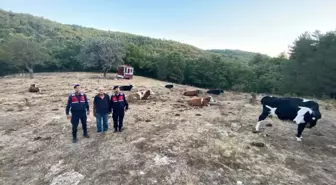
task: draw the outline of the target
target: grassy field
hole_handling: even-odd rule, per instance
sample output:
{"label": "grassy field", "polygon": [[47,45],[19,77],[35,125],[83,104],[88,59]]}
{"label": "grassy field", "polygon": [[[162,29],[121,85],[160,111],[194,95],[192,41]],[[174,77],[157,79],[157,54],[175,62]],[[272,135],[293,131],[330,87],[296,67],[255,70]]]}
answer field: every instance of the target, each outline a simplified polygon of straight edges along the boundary
{"label": "grassy field", "polygon": [[[314,129],[303,131],[303,142],[295,141],[296,125],[269,118],[263,123],[269,123],[264,132],[256,134],[252,132],[261,111],[258,95],[256,104],[250,104],[250,94],[228,92],[214,97],[216,104],[209,107],[195,108],[188,106],[182,92],[193,87],[177,85],[171,90],[164,88],[165,82],[135,76],[133,80],[100,79],[101,74],[87,73],[42,73],[36,75],[34,80],[19,76],[0,79],[0,184],[7,185],[57,185],[69,185],[118,184],[133,185],[161,184],[211,185],[236,184],[239,180],[245,185],[255,184],[266,185],[294,184],[299,185],[336,185],[336,117],[334,104],[319,101],[323,118]],[[104,86],[111,93],[113,85],[130,84],[134,86],[133,91],[150,88],[156,93],[148,100],[130,103],[130,109],[126,114],[124,122],[125,128],[124,133],[113,133],[111,116],[109,120],[110,129],[105,137],[97,136],[94,117],[90,116],[88,122],[89,139],[81,137],[81,126],[79,126],[79,140],[75,145],[71,141],[71,125],[65,114],[67,95],[73,90],[72,85],[77,82],[81,84],[89,99],[92,109],[92,102],[99,86]],[[43,90],[39,93],[29,93],[28,88],[33,82]],[[255,146],[251,143],[261,143],[265,146]]]}

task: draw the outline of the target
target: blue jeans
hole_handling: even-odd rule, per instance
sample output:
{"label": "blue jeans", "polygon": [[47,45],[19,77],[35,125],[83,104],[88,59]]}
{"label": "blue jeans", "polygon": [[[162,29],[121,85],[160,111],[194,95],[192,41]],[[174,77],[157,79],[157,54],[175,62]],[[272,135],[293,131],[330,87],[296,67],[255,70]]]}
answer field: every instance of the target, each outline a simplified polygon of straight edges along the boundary
{"label": "blue jeans", "polygon": [[[102,129],[104,132],[108,130],[108,114],[102,114],[96,113],[96,123],[97,131],[98,133],[102,132]],[[103,123],[102,125],[102,121],[103,119]],[[102,128],[103,126],[103,129]]]}

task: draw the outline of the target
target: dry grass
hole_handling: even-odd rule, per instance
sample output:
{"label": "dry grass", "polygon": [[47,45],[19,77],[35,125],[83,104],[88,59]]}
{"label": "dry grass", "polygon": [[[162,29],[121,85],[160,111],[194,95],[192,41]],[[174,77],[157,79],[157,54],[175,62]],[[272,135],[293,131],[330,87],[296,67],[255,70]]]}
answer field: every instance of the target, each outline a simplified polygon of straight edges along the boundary
{"label": "dry grass", "polygon": [[[294,136],[296,129],[295,125],[284,123],[276,119],[265,121],[273,123],[273,127],[266,127],[265,133],[257,134],[251,133],[261,110],[259,103],[261,96],[252,97],[248,94],[229,92],[214,97],[216,104],[202,109],[190,107],[186,104],[187,97],[181,95],[184,90],[193,88],[177,85],[171,90],[164,88],[165,83],[137,76],[132,80],[98,79],[97,74],[81,73],[36,74],[35,80],[19,77],[1,79],[0,102],[0,184],[10,185],[19,184],[74,184],[88,185],[97,184],[183,184],[191,185],[206,184],[235,184],[241,180],[245,185],[254,184],[264,184],[329,185],[336,184],[336,133],[334,121],[336,118],[330,102],[320,102],[326,106],[321,106],[323,118],[315,129],[304,131],[304,140],[301,144],[295,141]],[[148,100],[130,103],[130,110],[126,113],[125,122],[126,130],[122,133],[114,134],[110,131],[104,138],[96,136],[94,117],[89,118],[88,127],[91,139],[80,138],[77,144],[71,144],[71,126],[64,113],[67,96],[72,90],[72,83],[81,83],[91,101],[99,86],[105,86],[110,93],[113,85],[134,85],[133,91],[150,88],[157,94]],[[29,93],[28,88],[33,82],[42,89],[42,93]],[[81,127],[78,134],[81,135]]]}

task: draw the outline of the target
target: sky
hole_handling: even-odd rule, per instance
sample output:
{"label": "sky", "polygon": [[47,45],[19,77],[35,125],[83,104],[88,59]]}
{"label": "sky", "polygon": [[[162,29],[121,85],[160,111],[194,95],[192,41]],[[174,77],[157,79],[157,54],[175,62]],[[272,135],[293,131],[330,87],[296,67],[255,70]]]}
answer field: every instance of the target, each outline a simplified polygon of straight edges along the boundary
{"label": "sky", "polygon": [[263,53],[272,56],[276,56],[280,53],[288,50],[288,48],[298,36],[306,31],[313,32],[318,29],[323,33],[327,31],[336,30],[336,0],[168,0],[55,0],[0,0],[0,8],[9,11],[20,13],[27,13],[67,24],[74,24],[106,30],[125,32],[157,38],[175,40],[184,43],[190,44],[203,49],[236,49]]}

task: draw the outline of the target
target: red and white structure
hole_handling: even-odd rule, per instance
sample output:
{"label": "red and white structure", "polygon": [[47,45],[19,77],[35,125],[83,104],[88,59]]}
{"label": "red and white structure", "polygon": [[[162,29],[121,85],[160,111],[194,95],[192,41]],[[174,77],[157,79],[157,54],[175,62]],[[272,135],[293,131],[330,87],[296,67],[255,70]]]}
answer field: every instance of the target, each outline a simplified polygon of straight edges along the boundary
{"label": "red and white structure", "polygon": [[134,68],[132,66],[126,65],[122,65],[118,67],[118,73],[117,78],[130,79],[134,78],[133,77]]}

